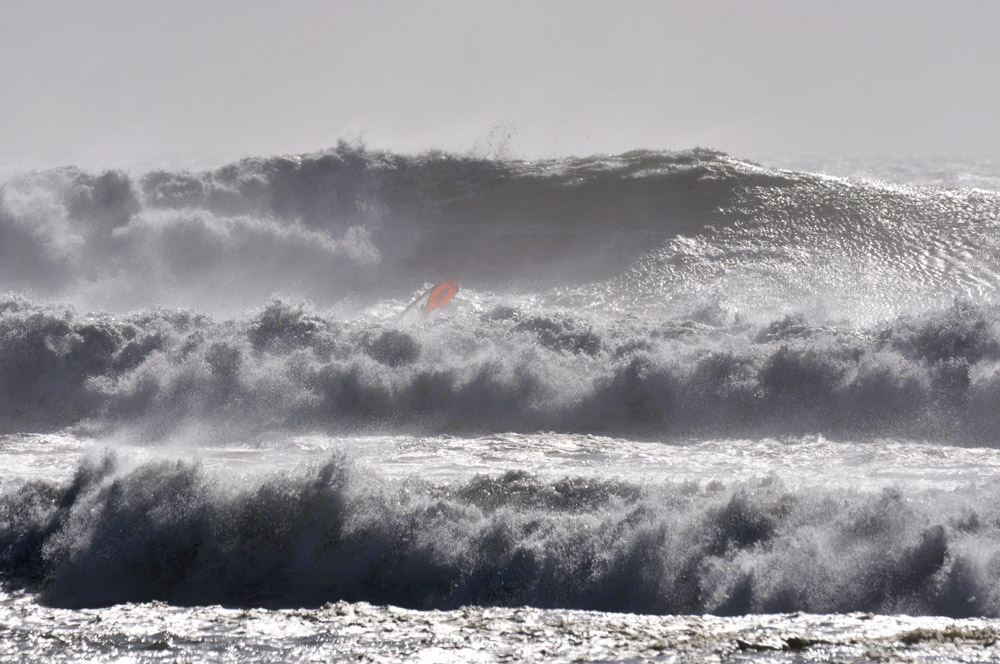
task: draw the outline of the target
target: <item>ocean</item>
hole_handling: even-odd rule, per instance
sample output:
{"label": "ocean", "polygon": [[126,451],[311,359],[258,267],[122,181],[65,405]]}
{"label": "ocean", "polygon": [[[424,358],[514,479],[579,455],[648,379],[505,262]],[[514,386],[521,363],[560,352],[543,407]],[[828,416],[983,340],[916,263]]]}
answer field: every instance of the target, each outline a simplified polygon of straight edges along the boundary
{"label": "ocean", "polygon": [[[0,189],[0,662],[364,661],[369,662],[959,662],[1000,661],[1000,164],[968,159],[745,159],[706,149],[525,161],[436,152],[406,155],[345,143],[315,154],[250,158],[206,170],[57,168],[5,173]],[[402,325],[396,317],[416,295],[449,276],[461,289],[439,315],[422,325]]]}

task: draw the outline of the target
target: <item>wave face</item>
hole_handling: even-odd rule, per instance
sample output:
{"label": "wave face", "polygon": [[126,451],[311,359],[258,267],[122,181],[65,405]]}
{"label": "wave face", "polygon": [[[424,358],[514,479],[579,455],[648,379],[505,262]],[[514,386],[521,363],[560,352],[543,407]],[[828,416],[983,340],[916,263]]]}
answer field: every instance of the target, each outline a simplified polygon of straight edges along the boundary
{"label": "wave face", "polygon": [[0,564],[11,582],[40,588],[45,602],[61,606],[96,606],[120,602],[160,600],[176,604],[313,605],[344,599],[419,608],[455,608],[463,605],[560,607],[643,613],[733,614],[802,611],[824,613],[856,611],[963,616],[1000,616],[1000,517],[995,485],[921,498],[889,490],[878,494],[787,490],[778,483],[637,486],[618,480],[567,478],[549,482],[518,471],[453,485],[387,484],[336,457],[311,471],[229,486],[190,463],[159,462],[128,468],[106,457],[82,465],[68,485],[35,482],[0,500]]}
{"label": "wave face", "polygon": [[675,308],[684,302],[709,300],[744,311],[826,307],[838,315],[893,316],[901,309],[947,304],[956,297],[993,297],[998,283],[1000,195],[986,191],[916,188],[824,177],[766,168],[707,150],[673,153],[640,151],[616,156],[531,162],[489,160],[443,154],[406,156],[343,145],[315,155],[249,159],[207,172],[91,173],[69,168],[9,177],[0,191],[0,279],[6,288],[91,309],[133,310],[155,306],[179,306],[207,312],[241,312],[281,293],[324,305],[347,301],[366,306],[381,298],[397,298],[429,280],[453,274],[464,287],[480,292],[561,293],[568,307]]}
{"label": "wave face", "polygon": [[193,426],[250,430],[353,432],[470,433],[546,430],[664,438],[691,436],[776,436],[813,433],[860,439],[890,436],[994,445],[1000,397],[1000,308],[958,303],[945,310],[903,318],[868,329],[825,327],[791,315],[765,325],[684,319],[656,321],[525,311],[508,306],[459,313],[422,328],[398,329],[390,323],[329,318],[298,306],[273,303],[251,318],[216,322],[204,316],[162,311],[125,316],[85,316],[19,299],[0,300],[0,424],[5,432],[45,430],[83,424],[98,428],[127,428],[149,439],[163,439]]}

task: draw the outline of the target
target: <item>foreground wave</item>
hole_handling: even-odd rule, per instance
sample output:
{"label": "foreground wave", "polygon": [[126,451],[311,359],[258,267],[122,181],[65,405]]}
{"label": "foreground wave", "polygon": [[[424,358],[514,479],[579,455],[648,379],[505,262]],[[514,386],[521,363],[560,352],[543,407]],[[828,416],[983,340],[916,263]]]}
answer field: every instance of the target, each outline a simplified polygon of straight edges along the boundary
{"label": "foreground wave", "polygon": [[779,482],[638,485],[618,480],[567,478],[547,481],[517,471],[439,487],[416,482],[388,483],[337,457],[312,470],[231,484],[187,462],[152,462],[132,468],[109,456],[82,464],[69,484],[34,482],[0,498],[0,572],[6,585],[40,590],[42,602],[62,606],[97,606],[130,601],[257,606],[317,605],[338,600],[375,602],[415,608],[451,608],[466,605],[572,608],[659,614],[868,611],[959,616],[1000,616],[1000,516],[996,486],[926,494],[889,490],[878,493],[786,490]]}
{"label": "foreground wave", "polygon": [[82,424],[100,431],[130,428],[133,434],[154,441],[206,423],[219,429],[349,432],[471,433],[544,430],[663,437],[701,435],[746,437],[820,433],[831,437],[932,439],[936,442],[995,445],[1000,403],[1000,308],[959,302],[948,308],[867,328],[814,324],[806,315],[787,316],[766,324],[749,324],[717,312],[702,312],[701,318],[651,321],[633,317],[615,320],[499,305],[468,309],[428,327],[400,329],[390,323],[329,318],[299,306],[274,303],[250,318],[218,321],[185,312],[155,311],[127,316],[84,315],[18,298],[0,299],[0,429],[9,432],[45,431]]}

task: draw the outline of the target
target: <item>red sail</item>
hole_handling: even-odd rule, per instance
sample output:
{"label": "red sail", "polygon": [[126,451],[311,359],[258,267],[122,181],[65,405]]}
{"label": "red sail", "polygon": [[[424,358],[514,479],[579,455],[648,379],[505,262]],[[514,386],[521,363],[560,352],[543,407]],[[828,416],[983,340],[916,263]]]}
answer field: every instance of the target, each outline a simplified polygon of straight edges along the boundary
{"label": "red sail", "polygon": [[425,307],[425,311],[429,312],[447,304],[458,290],[458,285],[455,278],[449,278],[444,281],[436,285],[431,291]]}
{"label": "red sail", "polygon": [[448,278],[422,294],[403,311],[397,319],[397,324],[408,325],[419,324],[426,321],[440,309],[449,303],[453,296],[458,292],[459,288],[455,278]]}

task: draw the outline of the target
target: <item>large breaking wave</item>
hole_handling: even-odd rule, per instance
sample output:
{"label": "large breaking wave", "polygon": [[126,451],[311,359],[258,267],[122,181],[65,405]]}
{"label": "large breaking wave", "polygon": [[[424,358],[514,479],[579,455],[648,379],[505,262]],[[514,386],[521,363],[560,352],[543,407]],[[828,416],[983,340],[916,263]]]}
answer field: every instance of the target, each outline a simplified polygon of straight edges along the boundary
{"label": "large breaking wave", "polygon": [[831,178],[770,169],[707,150],[672,153],[639,151],[622,155],[533,162],[490,160],[435,153],[407,157],[343,144],[326,152],[298,157],[253,158],[205,172],[89,173],[71,167],[8,177],[0,191],[0,282],[6,288],[91,309],[133,310],[155,306],[179,306],[207,312],[238,312],[264,303],[277,293],[326,304],[401,297],[423,282],[450,275],[476,291],[562,294],[566,306],[672,307],[691,298],[710,299],[741,310],[827,307],[836,315],[892,316],[903,308],[946,304],[956,297],[992,297],[998,284],[1000,195],[986,191],[919,188]]}
{"label": "large breaking wave", "polygon": [[107,457],[82,464],[69,484],[33,483],[0,498],[0,572],[10,584],[40,590],[45,601],[62,606],[98,606],[117,602],[158,600],[181,604],[314,605],[345,599],[423,608],[454,608],[462,605],[563,607],[648,613],[878,612],[964,616],[1000,616],[1000,538],[996,486],[925,495],[888,490],[878,493],[787,490],[776,480],[739,484],[639,486],[618,480],[567,478],[549,481],[516,472],[451,485],[389,484],[336,458],[315,469],[230,485],[193,464],[162,462],[130,467]]}
{"label": "large breaking wave", "polygon": [[353,432],[470,433],[549,430],[653,437],[714,436],[771,436],[811,433],[864,439],[885,436],[995,445],[1000,407],[1000,308],[959,302],[948,308],[864,328],[819,325],[803,316],[786,316],[766,324],[750,324],[710,311],[695,319],[642,319],[532,312],[509,306],[464,310],[423,328],[398,329],[391,323],[325,317],[308,309],[275,302],[248,318],[218,321],[182,312],[160,311],[131,315],[84,315],[15,298],[0,301],[0,427],[8,432],[40,431],[81,424],[100,429],[127,427],[154,440],[193,426],[229,427],[235,431],[263,430]]}

